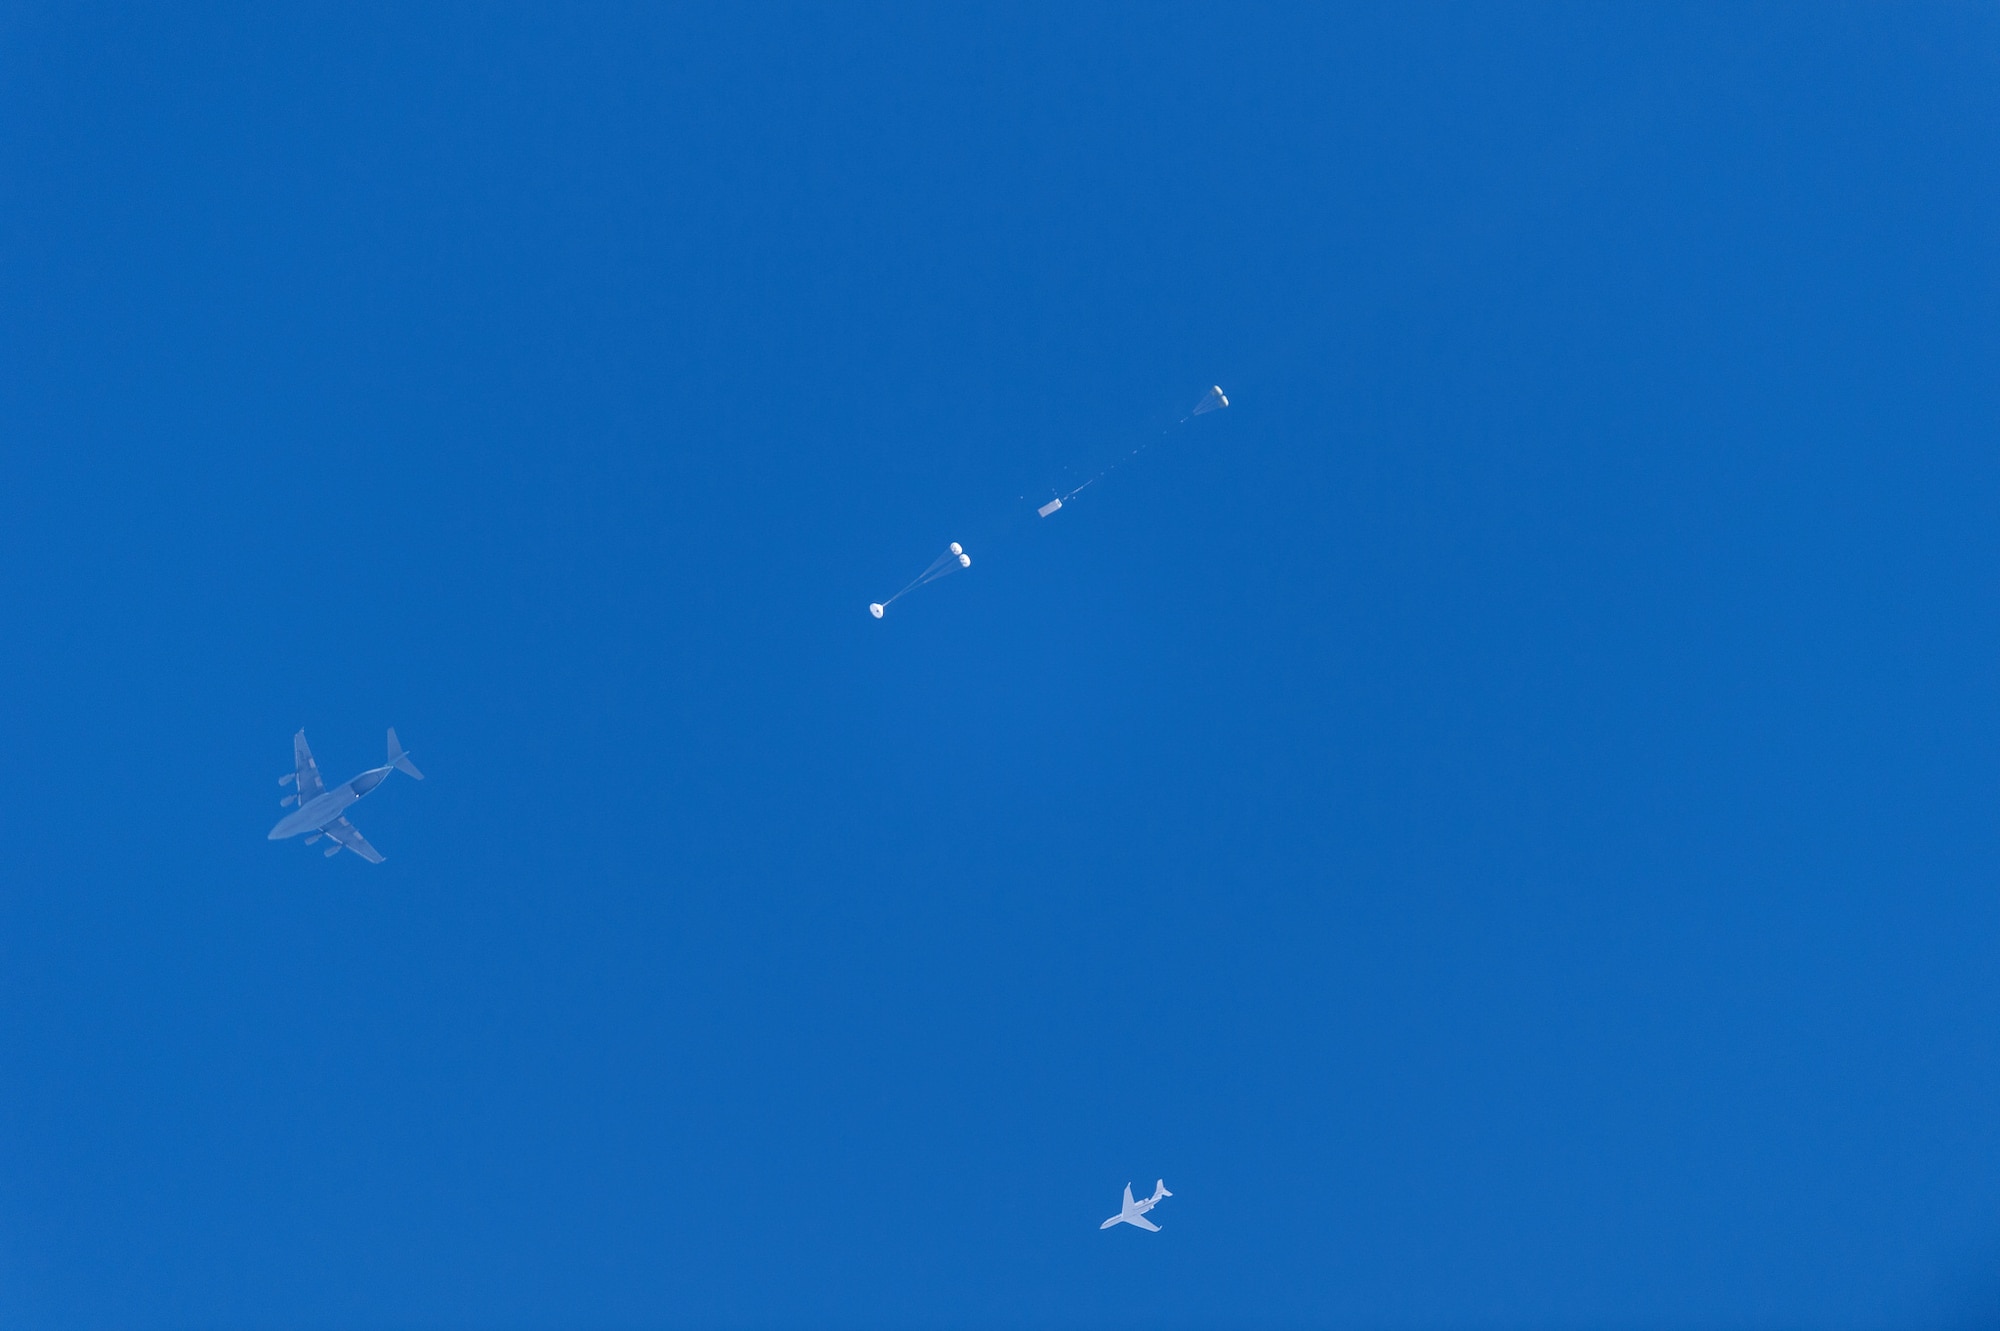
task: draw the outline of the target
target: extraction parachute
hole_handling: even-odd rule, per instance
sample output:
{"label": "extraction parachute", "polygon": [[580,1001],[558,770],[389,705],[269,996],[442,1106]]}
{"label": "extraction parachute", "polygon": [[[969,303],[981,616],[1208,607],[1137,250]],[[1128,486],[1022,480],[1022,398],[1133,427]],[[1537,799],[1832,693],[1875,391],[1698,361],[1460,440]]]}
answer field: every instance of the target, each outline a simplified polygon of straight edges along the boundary
{"label": "extraction parachute", "polygon": [[1213,386],[1210,391],[1191,411],[1190,416],[1197,416],[1228,407],[1230,402],[1219,386]]}
{"label": "extraction parachute", "polygon": [[916,588],[971,566],[971,559],[958,542],[952,542],[925,570],[902,589],[884,602],[869,604],[869,611],[874,618],[881,619],[889,605]]}

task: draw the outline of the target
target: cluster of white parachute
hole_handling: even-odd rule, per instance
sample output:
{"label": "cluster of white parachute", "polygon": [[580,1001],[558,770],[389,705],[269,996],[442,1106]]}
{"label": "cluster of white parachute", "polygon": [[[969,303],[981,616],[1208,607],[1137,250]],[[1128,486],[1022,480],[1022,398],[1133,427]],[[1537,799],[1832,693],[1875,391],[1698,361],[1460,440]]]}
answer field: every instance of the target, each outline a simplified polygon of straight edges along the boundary
{"label": "cluster of white parachute", "polygon": [[[889,605],[919,587],[971,566],[971,559],[960,544],[955,541],[919,575],[894,595],[883,601],[870,603],[868,608],[874,619],[881,619]],[[1081,483],[1038,507],[1036,511],[1039,517],[1046,518],[1063,508],[1066,502],[1116,468],[1145,450],[1147,444],[1134,449]],[[1214,386],[1176,425],[1184,424],[1191,419],[1229,406],[1229,400],[1219,386]]]}
{"label": "cluster of white parachute", "polygon": [[870,604],[869,609],[874,618],[881,619],[888,605],[920,586],[971,566],[971,559],[958,542],[951,542],[943,554],[936,559],[917,577],[886,601]]}

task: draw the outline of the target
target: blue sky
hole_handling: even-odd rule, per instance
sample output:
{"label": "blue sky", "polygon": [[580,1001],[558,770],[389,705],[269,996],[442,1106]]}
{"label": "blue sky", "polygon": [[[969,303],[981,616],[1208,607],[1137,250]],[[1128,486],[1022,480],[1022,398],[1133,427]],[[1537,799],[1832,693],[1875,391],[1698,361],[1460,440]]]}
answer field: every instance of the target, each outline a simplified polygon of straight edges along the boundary
{"label": "blue sky", "polygon": [[[1995,900],[1996,159],[2000,28],[1990,7],[1371,7],[16,7],[0,17],[0,442],[0,746],[0,1319],[17,1326],[1974,1326],[2000,1319],[2000,910]],[[430,779],[390,782],[355,813],[383,866],[265,841],[296,728],[336,781],[377,762],[394,724]],[[1175,433],[1046,523],[1021,519],[1076,462],[1152,439],[1215,382],[1235,405]],[[1124,1184],[1165,1176],[1162,1233],[1098,1232]],[[975,568],[867,616],[952,538]]]}

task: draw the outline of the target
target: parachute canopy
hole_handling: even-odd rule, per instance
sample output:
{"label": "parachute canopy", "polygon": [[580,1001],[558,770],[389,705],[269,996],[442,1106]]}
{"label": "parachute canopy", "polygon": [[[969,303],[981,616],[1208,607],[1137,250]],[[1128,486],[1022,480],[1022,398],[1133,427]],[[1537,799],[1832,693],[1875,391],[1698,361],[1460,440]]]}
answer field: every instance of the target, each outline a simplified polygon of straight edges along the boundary
{"label": "parachute canopy", "polygon": [[1211,387],[1210,392],[1193,408],[1192,415],[1199,415],[1228,407],[1229,403],[1220,386]]}

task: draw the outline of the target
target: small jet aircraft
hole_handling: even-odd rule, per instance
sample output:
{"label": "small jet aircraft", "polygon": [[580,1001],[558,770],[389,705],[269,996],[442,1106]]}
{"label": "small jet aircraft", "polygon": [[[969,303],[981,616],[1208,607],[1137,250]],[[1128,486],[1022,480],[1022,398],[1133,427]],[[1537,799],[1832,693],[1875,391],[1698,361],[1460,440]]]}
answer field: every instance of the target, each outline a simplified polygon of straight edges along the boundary
{"label": "small jet aircraft", "polygon": [[1144,1218],[1145,1214],[1156,1206],[1162,1199],[1174,1195],[1165,1188],[1163,1179],[1156,1181],[1156,1190],[1149,1199],[1134,1199],[1129,1182],[1125,1187],[1121,1212],[1102,1223],[1099,1229],[1108,1229],[1120,1223],[1128,1223],[1149,1231],[1157,1231],[1162,1227]]}
{"label": "small jet aircraft", "polygon": [[297,804],[297,809],[283,818],[269,833],[268,840],[279,840],[306,833],[309,846],[324,836],[335,842],[323,853],[330,858],[345,847],[373,864],[385,860],[345,816],[345,810],[382,783],[393,770],[399,770],[416,779],[424,779],[401,746],[393,727],[387,732],[387,762],[383,767],[372,769],[331,790],[326,790],[302,729],[294,737],[295,771],[279,778],[279,786],[295,785],[295,792],[281,800],[281,806]]}

